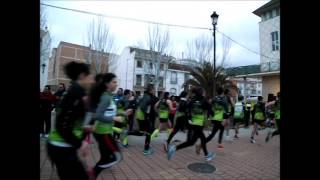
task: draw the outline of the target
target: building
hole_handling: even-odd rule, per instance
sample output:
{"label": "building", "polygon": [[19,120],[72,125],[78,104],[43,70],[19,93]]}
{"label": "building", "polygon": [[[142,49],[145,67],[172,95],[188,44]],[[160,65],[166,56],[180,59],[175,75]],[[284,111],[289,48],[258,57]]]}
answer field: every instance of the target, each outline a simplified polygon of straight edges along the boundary
{"label": "building", "polygon": [[68,85],[70,81],[65,74],[63,69],[64,65],[72,61],[81,62],[86,63],[91,65],[91,71],[94,75],[100,72],[102,73],[108,71],[108,61],[111,57],[113,58],[117,55],[106,53],[102,53],[98,51],[93,50],[89,47],[65,42],[60,42],[57,48],[53,48],[51,56],[49,62],[48,79],[48,83],[52,88],[54,92],[59,84],[60,83],[64,83]]}
{"label": "building", "polygon": [[262,81],[261,77],[257,76],[250,77],[252,76],[247,77],[247,75],[259,73],[261,72],[261,68],[260,65],[246,65],[248,66],[244,66],[234,67],[226,69],[226,73],[229,77],[229,80],[235,82],[238,89],[238,94],[244,96],[244,97],[257,96],[262,96]]}
{"label": "building", "polygon": [[261,21],[259,22],[260,50],[260,55],[261,73],[252,76],[260,76],[262,79],[262,95],[266,100],[269,94],[275,94],[280,91],[280,0],[272,0],[267,3],[254,11],[253,13],[261,18]]}
{"label": "building", "polygon": [[[143,93],[147,84],[153,82],[155,66],[152,62],[152,53],[156,54],[159,52],[152,52],[148,50],[141,49],[132,47],[126,47],[122,52],[116,62],[116,67],[115,73],[117,74],[119,87],[125,89],[129,89],[135,91],[138,95]],[[157,95],[159,95],[165,91],[171,92],[171,94],[177,95],[181,90],[184,83],[188,76],[187,77],[188,72],[183,69],[183,65],[172,65],[176,63],[171,63],[175,58],[171,56],[162,55],[160,61],[160,72],[159,85]]]}
{"label": "building", "polygon": [[51,45],[51,39],[50,34],[47,28],[47,27],[43,30],[44,29],[40,29],[40,69],[40,87],[41,91],[44,87],[44,86],[48,84],[48,72],[49,60]]}

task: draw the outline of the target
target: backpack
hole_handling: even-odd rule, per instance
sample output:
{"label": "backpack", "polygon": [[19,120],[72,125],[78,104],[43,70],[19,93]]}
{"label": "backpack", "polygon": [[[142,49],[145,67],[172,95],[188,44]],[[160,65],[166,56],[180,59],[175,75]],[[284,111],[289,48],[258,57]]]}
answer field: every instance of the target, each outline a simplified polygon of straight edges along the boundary
{"label": "backpack", "polygon": [[240,119],[244,118],[243,105],[243,103],[242,102],[238,102],[235,104],[235,108],[234,117],[236,119]]}

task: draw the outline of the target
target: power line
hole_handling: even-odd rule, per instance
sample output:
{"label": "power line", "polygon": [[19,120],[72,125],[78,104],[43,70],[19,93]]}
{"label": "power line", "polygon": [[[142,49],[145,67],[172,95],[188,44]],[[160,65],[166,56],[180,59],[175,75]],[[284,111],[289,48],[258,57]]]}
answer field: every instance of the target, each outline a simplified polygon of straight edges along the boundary
{"label": "power line", "polygon": [[[123,17],[106,15],[106,14],[97,13],[86,11],[68,8],[51,5],[43,3],[40,3],[41,5],[59,9],[61,9],[76,12],[80,13],[87,14],[109,18],[120,19],[124,20],[140,22],[152,24],[168,26],[193,29],[207,30],[211,31],[214,29],[210,28],[200,27],[193,26],[181,25],[173,24],[163,23],[152,21],[144,20],[132,18]],[[217,30],[217,32],[221,34],[230,40],[247,50],[253,53],[270,59],[274,59],[279,60],[276,58],[272,58],[265,55],[259,53],[245,46],[228,36],[222,32]]]}

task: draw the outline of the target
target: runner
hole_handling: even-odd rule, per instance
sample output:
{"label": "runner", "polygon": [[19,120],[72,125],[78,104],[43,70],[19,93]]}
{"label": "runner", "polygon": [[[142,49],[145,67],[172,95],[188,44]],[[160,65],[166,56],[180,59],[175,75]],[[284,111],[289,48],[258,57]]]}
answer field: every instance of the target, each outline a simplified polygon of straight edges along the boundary
{"label": "runner", "polygon": [[263,101],[263,97],[261,96],[258,97],[258,101],[257,103],[254,107],[253,112],[254,110],[253,128],[250,140],[251,143],[255,143],[254,136],[255,134],[258,135],[258,125],[262,125],[264,124],[266,115],[265,114],[265,103]]}
{"label": "runner", "polygon": [[223,118],[227,119],[225,121],[225,126],[224,124],[226,131],[226,140],[228,141],[232,141],[229,135],[229,131],[231,123],[232,123],[234,111],[234,103],[233,99],[230,94],[230,90],[229,89],[225,89],[224,91],[224,95],[226,99],[227,105],[228,110],[226,114],[229,114]]}
{"label": "runner", "polygon": [[[224,125],[226,120],[225,117],[228,110],[226,99],[223,94],[223,90],[222,88],[218,88],[217,93],[219,94],[215,97],[214,97],[211,104],[212,104],[212,109],[210,109],[209,114],[209,120],[211,120],[212,126],[213,126],[211,134],[206,138],[206,143],[207,143],[214,137],[218,130],[220,130],[219,135],[218,143],[218,148],[224,148],[222,144],[223,133],[224,131],[225,126]],[[200,152],[200,145],[196,146],[196,153],[199,154]]]}
{"label": "runner", "polygon": [[[151,139],[153,139],[158,136],[159,132],[163,129],[163,124],[165,124],[167,125],[168,135],[171,131],[171,129],[173,125],[169,118],[170,117],[169,114],[171,111],[175,111],[175,107],[174,109],[173,106],[172,102],[169,98],[169,92],[165,92],[163,95],[163,98],[156,103],[156,108],[160,109],[159,110],[159,127],[155,130],[151,136]],[[166,143],[164,143],[164,146],[166,146]]]}
{"label": "runner", "polygon": [[238,102],[235,105],[234,121],[235,131],[234,139],[239,139],[239,135],[238,137],[239,131],[239,124],[242,123],[243,123],[244,117],[245,105],[243,101],[243,96],[239,96],[238,98]]}
{"label": "runner", "polygon": [[170,110],[169,115],[169,120],[171,124],[171,128],[172,127],[174,126],[174,122],[176,111],[177,104],[175,96],[172,95],[170,98],[170,100],[172,104],[173,110]]}
{"label": "runner", "polygon": [[187,147],[191,146],[195,144],[199,137],[201,141],[201,145],[205,156],[204,157],[206,161],[210,161],[215,155],[215,153],[209,152],[207,151],[205,134],[204,134],[203,130],[204,122],[207,117],[206,116],[209,106],[202,94],[202,89],[200,88],[194,88],[192,91],[192,96],[190,102],[187,109],[188,113],[189,125],[190,129],[188,130],[187,141],[177,146],[173,145],[170,146],[167,155],[169,160],[171,160],[174,155],[176,150],[180,150]]}
{"label": "runner", "polygon": [[167,140],[165,148],[165,151],[167,151],[167,147],[168,147],[172,139],[179,130],[181,130],[182,131],[184,127],[188,124],[187,113],[187,107],[188,103],[186,97],[187,97],[187,93],[186,91],[182,91],[180,94],[180,99],[179,104],[175,118],[175,122],[173,130],[170,134]]}
{"label": "runner", "polygon": [[250,113],[252,109],[251,106],[251,102],[249,98],[249,97],[246,98],[245,107],[244,115],[245,127],[246,129],[249,128],[250,117]]}
{"label": "runner", "polygon": [[95,92],[91,98],[92,104],[97,105],[96,114],[96,118],[95,125],[94,136],[99,146],[100,160],[96,164],[94,168],[94,174],[97,178],[103,169],[109,168],[122,160],[122,156],[119,148],[113,137],[113,123],[116,122],[122,123],[124,119],[120,116],[127,116],[132,112],[129,110],[122,114],[117,113],[117,107],[115,102],[112,96],[112,92],[116,90],[117,86],[116,76],[112,73],[107,73],[103,75],[103,76],[101,81],[97,84]]}
{"label": "runner", "polygon": [[[271,103],[265,106],[272,106],[272,110],[273,109],[275,113],[275,117],[276,127],[277,129],[272,133],[271,137],[272,137],[276,135],[280,135],[280,117],[281,119],[280,114],[280,92],[278,92],[277,95],[277,99],[276,101],[270,102]],[[266,140],[266,142],[268,142],[270,137],[270,134],[268,134]]]}
{"label": "runner", "polygon": [[140,101],[138,106],[136,115],[137,121],[139,124],[139,128],[145,132],[144,135],[146,135],[144,149],[143,153],[145,154],[143,155],[150,155],[154,152],[153,151],[150,147],[151,135],[154,130],[155,130],[154,125],[156,117],[156,113],[155,106],[157,99],[154,94],[154,86],[151,84],[149,84],[146,89],[145,93]]}
{"label": "runner", "polygon": [[84,99],[86,95],[85,89],[93,83],[93,79],[90,75],[89,67],[85,63],[69,62],[64,68],[66,74],[71,80],[71,85],[66,94],[65,94],[57,108],[57,116],[55,125],[52,128],[49,137],[47,148],[48,154],[52,163],[56,166],[58,175],[61,180],[68,180],[72,179],[83,180],[88,180],[89,178],[83,165],[79,159],[77,150],[82,157],[86,155],[88,143],[84,140],[86,136],[82,128],[82,124],[85,116],[85,105]]}

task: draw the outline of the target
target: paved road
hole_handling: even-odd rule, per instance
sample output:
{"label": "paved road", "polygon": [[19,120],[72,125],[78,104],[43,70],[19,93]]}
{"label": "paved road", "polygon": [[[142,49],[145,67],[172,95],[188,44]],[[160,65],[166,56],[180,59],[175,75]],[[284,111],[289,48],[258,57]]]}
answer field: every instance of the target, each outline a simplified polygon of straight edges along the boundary
{"label": "paved road", "polygon": [[[232,142],[224,142],[224,150],[217,150],[217,137],[207,144],[208,150],[216,152],[218,156],[209,163],[215,166],[217,169],[214,173],[208,174],[201,174],[190,171],[187,167],[190,163],[204,162],[203,155],[196,155],[194,146],[178,151],[171,161],[167,160],[166,155],[163,151],[162,144],[167,137],[166,133],[161,133],[159,137],[151,144],[155,152],[152,156],[144,156],[142,153],[144,138],[131,136],[129,138],[129,148],[122,148],[124,160],[110,169],[103,171],[98,180],[127,179],[205,179],[211,179],[218,180],[222,179],[229,180],[275,180],[279,179],[280,173],[280,151],[279,136],[274,137],[269,143],[265,143],[264,140],[267,130],[263,130],[259,131],[259,135],[256,139],[256,144],[250,144],[249,139],[250,129],[240,129],[240,139]],[[41,174],[41,180],[58,180],[57,175],[55,171],[52,167],[46,155],[45,148],[45,140],[41,140],[40,168]],[[93,165],[98,159],[99,155],[96,144],[92,144],[90,148],[91,152],[90,156],[86,159],[89,165]],[[185,133],[178,133],[174,139],[185,140]],[[231,135],[235,134],[232,129]]]}

